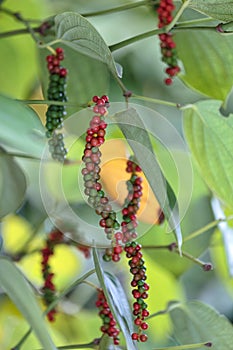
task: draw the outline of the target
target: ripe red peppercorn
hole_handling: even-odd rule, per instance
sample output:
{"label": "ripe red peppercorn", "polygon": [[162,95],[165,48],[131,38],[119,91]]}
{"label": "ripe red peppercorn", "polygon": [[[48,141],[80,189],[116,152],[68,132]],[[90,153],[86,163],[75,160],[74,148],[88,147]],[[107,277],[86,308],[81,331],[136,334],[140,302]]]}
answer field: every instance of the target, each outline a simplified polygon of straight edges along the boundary
{"label": "ripe red peppercorn", "polygon": [[[165,73],[170,77],[165,80],[165,84],[169,86],[173,83],[172,77],[176,76],[179,73],[180,69],[178,65],[176,48],[176,44],[174,41],[174,34],[170,33],[163,33],[159,35],[161,51],[162,55],[162,59],[168,66]],[[158,25],[159,28],[163,28],[172,22],[173,18],[172,12],[174,11],[175,7],[172,0],[160,0],[159,6],[157,10],[159,22]]]}

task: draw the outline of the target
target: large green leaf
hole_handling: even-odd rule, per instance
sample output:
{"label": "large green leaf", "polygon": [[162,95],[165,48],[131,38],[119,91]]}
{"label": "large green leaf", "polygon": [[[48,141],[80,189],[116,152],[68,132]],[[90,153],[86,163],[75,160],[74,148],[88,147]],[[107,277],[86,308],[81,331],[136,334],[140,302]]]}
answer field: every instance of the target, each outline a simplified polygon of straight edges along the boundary
{"label": "large green leaf", "polygon": [[135,108],[130,108],[115,114],[114,118],[121,129],[127,141],[132,149],[137,160],[142,168],[145,175],[161,207],[168,222],[170,227],[175,233],[179,248],[182,244],[182,236],[179,223],[179,214],[178,205],[173,191],[169,184],[166,180],[162,172],[153,150],[148,133],[142,120]]}
{"label": "large green leaf", "polygon": [[122,287],[120,282],[117,277],[107,272],[104,272],[101,266],[96,248],[93,248],[93,255],[96,272],[98,278],[107,300],[110,308],[125,338],[128,349],[135,350],[137,349],[137,344],[132,341],[131,335],[133,332],[134,327],[132,319],[132,315],[126,295]]}
{"label": "large green leaf", "polygon": [[15,211],[21,204],[23,200],[25,194],[26,188],[26,180],[25,176],[23,172],[19,166],[11,156],[9,156],[0,146],[0,200],[2,204],[0,207],[0,219],[6,215],[11,212]]}
{"label": "large green leaf", "polygon": [[179,57],[183,64],[185,73],[181,75],[181,79],[190,87],[204,94],[216,99],[225,100],[225,99],[230,91],[233,83],[233,70],[232,66],[233,54],[233,42],[231,36],[222,36],[218,33],[213,31],[194,31],[196,30],[188,31],[184,30],[184,31],[176,33],[175,38]]}
{"label": "large green leaf", "polygon": [[42,317],[42,313],[38,305],[35,297],[32,290],[22,274],[15,265],[15,264],[6,258],[1,256],[0,259],[0,284],[1,288],[5,291],[23,315],[30,325],[34,331],[44,349],[49,350],[55,350],[56,348],[51,339],[48,333],[47,328]]}
{"label": "large green leaf", "polygon": [[61,40],[65,44],[71,47],[79,52],[84,54],[88,56],[101,61],[105,63],[114,76],[118,75],[116,67],[110,50],[102,37],[92,24],[85,18],[77,13],[71,12],[66,12],[56,16],[55,19],[56,34],[57,38]]}
{"label": "large green leaf", "polygon": [[232,181],[233,169],[233,156],[232,152],[233,146],[233,120],[231,116],[229,118],[225,118],[218,112],[221,105],[221,101],[209,100],[205,100],[197,103],[190,108],[184,110],[184,128],[185,136],[192,153],[198,164],[202,175],[207,184],[214,193],[232,208],[233,206],[233,185]]}
{"label": "large green leaf", "polygon": [[231,0],[191,0],[188,6],[206,15],[222,21],[232,21],[233,19],[233,1]]}
{"label": "large green leaf", "polygon": [[42,124],[36,113],[33,110],[22,103],[13,100],[4,96],[0,95],[0,103],[1,107],[0,112],[0,120],[1,124],[0,133],[0,142],[4,147],[25,153],[29,155],[36,156],[40,156],[44,146],[45,142],[43,138],[45,132]]}
{"label": "large green leaf", "polygon": [[232,341],[233,333],[233,328],[229,321],[222,315],[209,306],[198,301],[194,301],[183,304],[177,304],[170,308],[169,312],[173,325],[175,338],[183,345],[186,344],[206,342],[212,342],[212,346],[211,349],[216,350],[233,350],[233,345]]}

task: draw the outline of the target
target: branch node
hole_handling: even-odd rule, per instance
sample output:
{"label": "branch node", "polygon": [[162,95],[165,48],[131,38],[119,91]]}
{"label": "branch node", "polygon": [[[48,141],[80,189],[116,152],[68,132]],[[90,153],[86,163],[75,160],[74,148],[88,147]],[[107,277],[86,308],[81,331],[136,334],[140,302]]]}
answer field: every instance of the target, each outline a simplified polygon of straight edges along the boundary
{"label": "branch node", "polygon": [[213,270],[213,265],[210,263],[205,263],[203,266],[203,270],[207,272]]}

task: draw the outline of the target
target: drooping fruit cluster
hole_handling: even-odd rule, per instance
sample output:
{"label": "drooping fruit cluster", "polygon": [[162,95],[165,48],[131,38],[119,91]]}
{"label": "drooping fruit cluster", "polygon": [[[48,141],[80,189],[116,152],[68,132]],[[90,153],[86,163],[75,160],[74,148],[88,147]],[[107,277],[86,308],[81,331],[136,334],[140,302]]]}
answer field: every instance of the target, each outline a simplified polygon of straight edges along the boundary
{"label": "drooping fruit cluster", "polygon": [[139,210],[142,193],[142,178],[136,174],[137,172],[141,172],[141,168],[134,162],[130,158],[127,162],[126,172],[131,173],[131,177],[127,182],[128,195],[126,199],[124,208],[122,210],[123,220],[121,224],[122,228],[123,237],[121,242],[126,243],[137,238],[136,228],[138,224],[136,215],[138,210]]}
{"label": "drooping fruit cluster", "polygon": [[[173,39],[174,35],[171,33],[164,33],[159,35],[161,51],[162,55],[162,61],[166,63],[169,66],[165,69],[168,76],[165,80],[165,85],[171,85],[175,76],[180,72],[180,68],[178,64],[176,46],[176,44]],[[158,28],[162,28],[166,26],[171,23],[173,18],[172,13],[175,8],[174,3],[173,5],[173,0],[160,0],[159,6],[157,10],[159,21]]]}
{"label": "drooping fruit cluster", "polygon": [[[47,306],[51,304],[54,301],[56,293],[56,289],[54,283],[53,284],[54,273],[51,272],[51,267],[49,262],[50,258],[54,255],[54,247],[63,240],[63,234],[59,230],[55,229],[51,231],[47,238],[45,247],[41,250],[42,258],[42,263],[41,261],[42,268],[42,272],[44,283],[42,289],[43,295],[43,299],[45,303]],[[47,313],[47,317],[50,322],[54,321],[55,320],[56,308],[54,308]]]}
{"label": "drooping fruit cluster", "polygon": [[113,338],[114,345],[119,345],[119,340],[118,336],[120,332],[118,328],[116,326],[116,322],[110,309],[104,294],[102,290],[98,292],[98,298],[96,302],[96,307],[100,308],[99,309],[99,313],[98,313],[102,320],[102,325],[100,329],[103,333],[108,335],[108,336]]}
{"label": "drooping fruit cluster", "polygon": [[[66,91],[66,80],[67,72],[66,68],[61,66],[61,62],[64,58],[64,52],[62,48],[56,48],[56,54],[49,55],[46,57],[47,63],[47,67],[50,75],[49,78],[49,85],[47,95],[48,100],[62,102],[67,102]],[[64,146],[63,138],[63,134],[57,132],[57,129],[61,129],[63,125],[63,119],[66,114],[65,107],[66,106],[53,104],[48,107],[46,114],[46,130],[47,128],[46,136],[52,140],[50,144],[51,153],[53,158],[58,160],[63,161],[67,152]],[[55,152],[52,151],[56,148]]]}
{"label": "drooping fruit cluster", "polygon": [[66,157],[67,151],[68,150],[66,150],[63,138],[63,134],[59,133],[53,132],[50,140],[48,141],[50,154],[52,154],[53,159],[63,162],[65,155]]}
{"label": "drooping fruit cluster", "polygon": [[120,260],[120,255],[123,250],[122,245],[132,240],[136,239],[137,235],[136,230],[137,225],[137,221],[136,214],[139,208],[140,204],[140,199],[142,195],[142,188],[141,184],[143,179],[137,175],[137,172],[141,172],[141,168],[134,162],[130,158],[127,162],[126,172],[132,173],[130,178],[127,182],[128,193],[122,213],[121,232],[117,232],[114,234],[113,247],[106,249],[105,253],[103,257],[105,261],[112,261],[116,262]]}
{"label": "drooping fruit cluster", "polygon": [[133,296],[136,300],[133,305],[133,314],[135,317],[134,324],[138,327],[138,331],[132,334],[132,339],[143,342],[147,341],[147,335],[143,332],[148,329],[148,325],[145,321],[145,318],[149,316],[149,312],[147,309],[147,305],[145,301],[148,297],[147,291],[149,290],[149,285],[145,282],[147,278],[146,273],[146,268],[144,264],[143,256],[141,250],[141,245],[134,241],[126,244],[124,249],[126,253],[126,257],[130,259],[129,261],[130,271],[133,276],[132,280],[131,285],[134,289],[132,291]]}
{"label": "drooping fruit cluster", "polygon": [[[73,245],[80,251],[84,254],[85,258],[90,258],[90,248],[86,246],[75,243],[66,238],[62,232],[59,229],[55,228],[49,233],[45,243],[45,247],[41,250],[42,258],[41,264],[42,266],[42,275],[44,283],[42,288],[43,298],[44,301],[47,306],[51,304],[54,300],[56,295],[56,288],[53,282],[54,274],[51,270],[50,262],[50,258],[54,255],[54,249],[56,245],[60,244]],[[50,322],[55,320],[54,316],[57,312],[55,308],[48,312],[47,317]]]}
{"label": "drooping fruit cluster", "polygon": [[96,213],[102,217],[99,224],[105,231],[107,238],[111,240],[115,230],[119,228],[120,226],[116,218],[116,213],[112,210],[112,206],[109,204],[109,200],[105,195],[100,182],[100,171],[101,153],[99,147],[104,143],[107,124],[105,121],[105,116],[107,113],[107,108],[109,105],[109,98],[104,94],[102,97],[94,96],[93,101],[95,105],[92,110],[95,114],[90,122],[89,127],[87,130],[86,139],[86,143],[82,159],[84,163],[84,168],[82,169],[82,173],[84,181],[84,185],[85,189],[84,192],[88,197],[88,203],[95,209]]}

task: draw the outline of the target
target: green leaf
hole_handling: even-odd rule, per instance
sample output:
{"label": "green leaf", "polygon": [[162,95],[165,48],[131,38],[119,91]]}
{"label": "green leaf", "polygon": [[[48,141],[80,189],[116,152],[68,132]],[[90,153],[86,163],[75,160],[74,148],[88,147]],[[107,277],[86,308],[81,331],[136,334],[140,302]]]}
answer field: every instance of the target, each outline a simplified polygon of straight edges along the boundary
{"label": "green leaf", "polygon": [[23,172],[19,166],[11,156],[9,156],[0,146],[0,200],[2,204],[0,207],[0,218],[1,218],[10,213],[15,211],[21,204],[24,198],[26,190],[26,180],[25,176]]}
{"label": "green leaf", "polygon": [[11,261],[6,258],[1,256],[0,259],[0,285],[3,290],[7,293],[9,297],[18,308],[34,331],[44,349],[51,350],[55,350],[56,348],[51,339],[48,333],[47,328],[42,317],[42,314],[32,290],[22,274],[15,265]]}
{"label": "green leaf", "polygon": [[175,38],[178,54],[184,66],[184,74],[180,75],[181,79],[190,87],[214,99],[225,100],[232,87],[233,81],[232,60],[233,62],[233,44],[232,37],[227,35],[221,35],[213,31],[197,31],[194,30],[190,31],[184,31],[176,33]]}
{"label": "green leaf", "polygon": [[233,1],[231,0],[191,0],[189,4],[189,7],[193,8],[195,10],[213,18],[223,21],[232,21],[233,19]]}
{"label": "green leaf", "polygon": [[96,272],[98,278],[110,308],[125,338],[127,344],[127,348],[132,350],[137,349],[137,345],[132,341],[131,335],[133,332],[134,327],[132,319],[132,312],[130,308],[124,291],[119,280],[114,276],[107,272],[104,272],[101,266],[96,248],[93,248],[93,255]]}
{"label": "green leaf", "polygon": [[162,172],[153,150],[148,133],[138,112],[134,108],[130,108],[115,114],[114,119],[118,124],[131,148],[149,183],[162,209],[171,229],[175,234],[179,248],[182,246],[182,236],[179,223],[179,211],[174,192],[166,180]]}
{"label": "green leaf", "polygon": [[118,72],[110,50],[102,37],[92,24],[88,20],[77,13],[71,12],[65,12],[60,14],[55,17],[55,27],[57,38],[61,40],[65,44],[71,47],[79,52],[84,54],[88,56],[101,61],[105,63],[114,76],[118,76]]}
{"label": "green leaf", "polygon": [[45,141],[44,136],[45,131],[43,126],[40,120],[35,112],[30,108],[26,106],[22,103],[0,95],[0,103],[1,107],[0,112],[0,121],[1,125],[0,132],[0,141],[3,146],[9,149],[19,151],[36,157],[40,156],[44,146]]}
{"label": "green leaf", "polygon": [[230,207],[233,208],[233,185],[232,181],[233,167],[233,157],[232,153],[233,141],[233,117],[225,118],[220,114],[219,109],[221,105],[221,101],[207,100],[196,103],[192,108],[184,109],[184,117],[183,121],[185,136],[192,153],[199,166],[200,171],[203,178],[212,191]]}
{"label": "green leaf", "polygon": [[233,335],[233,329],[231,324],[225,317],[209,306],[198,301],[194,301],[183,304],[177,304],[169,309],[169,313],[173,323],[174,335],[180,344],[185,344],[205,342],[212,342],[213,346],[210,348],[213,349],[220,350],[233,349],[232,339]]}

